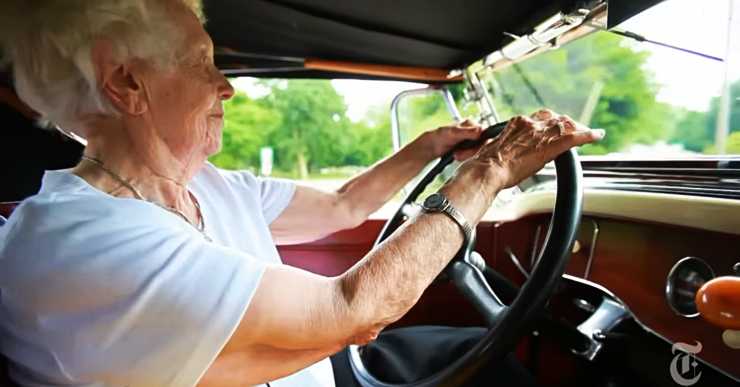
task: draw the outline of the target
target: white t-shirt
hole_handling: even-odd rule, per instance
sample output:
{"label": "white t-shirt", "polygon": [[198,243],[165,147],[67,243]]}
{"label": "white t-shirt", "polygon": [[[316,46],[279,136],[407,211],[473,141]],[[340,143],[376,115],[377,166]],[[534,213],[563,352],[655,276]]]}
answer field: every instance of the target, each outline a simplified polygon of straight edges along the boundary
{"label": "white t-shirt", "polygon": [[[178,216],[146,201],[113,197],[99,191],[68,171],[50,171],[45,174],[40,192],[21,204],[0,231],[0,350],[10,361],[12,378],[28,386],[68,385],[75,386],[194,386],[235,331],[257,287],[267,264],[281,264],[268,227],[290,202],[296,187],[288,181],[256,178],[248,172],[223,171],[207,164],[189,186],[201,205],[206,232],[213,242],[208,242],[200,233]],[[272,382],[271,386],[334,386],[331,364],[326,360],[281,380]]]}

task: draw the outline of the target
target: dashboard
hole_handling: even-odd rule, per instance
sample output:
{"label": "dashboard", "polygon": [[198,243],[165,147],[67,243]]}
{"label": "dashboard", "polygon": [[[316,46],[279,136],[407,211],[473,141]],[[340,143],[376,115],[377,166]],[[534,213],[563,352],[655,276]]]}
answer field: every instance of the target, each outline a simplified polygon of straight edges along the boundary
{"label": "dashboard", "polygon": [[[729,347],[722,339],[723,330],[700,317],[693,302],[695,293],[704,283],[717,276],[737,275],[736,266],[740,258],[740,204],[734,200],[692,197],[665,194],[599,191],[585,194],[584,215],[566,274],[570,277],[606,290],[645,328],[670,343],[701,343],[703,348],[698,358],[740,381],[740,350]],[[516,282],[522,283],[533,266],[546,236],[550,215],[546,211],[551,208],[552,193],[519,194],[497,212],[499,222],[495,222],[493,267]],[[597,312],[602,305],[577,297],[572,300],[581,309]]]}

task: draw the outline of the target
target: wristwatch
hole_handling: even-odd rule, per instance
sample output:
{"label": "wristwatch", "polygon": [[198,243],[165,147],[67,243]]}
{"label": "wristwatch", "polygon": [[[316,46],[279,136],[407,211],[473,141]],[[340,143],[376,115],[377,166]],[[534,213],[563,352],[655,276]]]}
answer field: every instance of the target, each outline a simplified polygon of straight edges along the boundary
{"label": "wristwatch", "polygon": [[474,229],[461,212],[455,208],[444,194],[437,192],[427,197],[422,204],[422,208],[425,212],[432,213],[443,213],[450,217],[462,230],[464,238],[464,247],[472,240]]}

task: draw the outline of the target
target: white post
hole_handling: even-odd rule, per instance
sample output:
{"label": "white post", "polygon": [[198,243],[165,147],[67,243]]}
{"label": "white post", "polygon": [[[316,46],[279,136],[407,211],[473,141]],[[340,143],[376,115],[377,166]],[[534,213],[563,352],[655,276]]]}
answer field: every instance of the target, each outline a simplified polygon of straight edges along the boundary
{"label": "white post", "polygon": [[726,144],[730,129],[731,89],[731,77],[730,73],[732,60],[734,55],[732,51],[733,43],[733,32],[734,0],[728,0],[727,40],[725,54],[724,78],[717,116],[715,139],[715,146],[717,154],[721,155],[726,153]]}
{"label": "white post", "polygon": [[264,147],[260,149],[260,174],[263,176],[270,176],[273,166],[273,149],[270,147]]}

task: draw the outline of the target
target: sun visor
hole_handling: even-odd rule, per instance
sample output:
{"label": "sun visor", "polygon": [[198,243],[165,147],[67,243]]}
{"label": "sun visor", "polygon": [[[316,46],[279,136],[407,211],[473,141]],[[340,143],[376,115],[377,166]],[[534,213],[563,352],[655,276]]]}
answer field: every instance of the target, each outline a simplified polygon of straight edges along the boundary
{"label": "sun visor", "polygon": [[663,1],[664,0],[608,0],[608,13],[607,28],[612,28],[620,24],[635,15]]}

